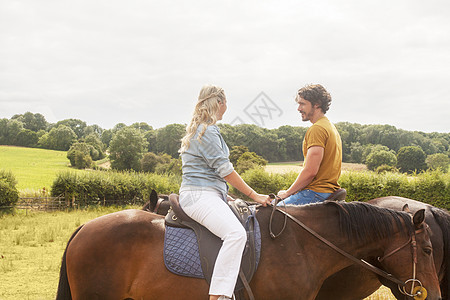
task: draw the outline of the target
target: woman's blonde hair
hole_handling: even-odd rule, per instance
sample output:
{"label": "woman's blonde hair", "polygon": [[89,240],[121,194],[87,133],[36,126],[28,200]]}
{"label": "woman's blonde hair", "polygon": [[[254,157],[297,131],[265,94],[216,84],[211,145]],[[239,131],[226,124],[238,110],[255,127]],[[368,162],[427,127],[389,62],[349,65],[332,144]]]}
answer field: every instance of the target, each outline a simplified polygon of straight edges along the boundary
{"label": "woman's blonde hair", "polygon": [[192,118],[189,124],[186,128],[186,132],[185,136],[181,140],[181,147],[178,153],[182,153],[188,149],[190,145],[190,140],[195,134],[199,125],[203,124],[204,125],[202,129],[197,138],[198,141],[200,141],[206,130],[207,126],[215,124],[217,121],[217,114],[220,108],[219,103],[222,103],[225,99],[224,89],[214,85],[206,85],[202,87],[198,99],[198,101],[195,107]]}

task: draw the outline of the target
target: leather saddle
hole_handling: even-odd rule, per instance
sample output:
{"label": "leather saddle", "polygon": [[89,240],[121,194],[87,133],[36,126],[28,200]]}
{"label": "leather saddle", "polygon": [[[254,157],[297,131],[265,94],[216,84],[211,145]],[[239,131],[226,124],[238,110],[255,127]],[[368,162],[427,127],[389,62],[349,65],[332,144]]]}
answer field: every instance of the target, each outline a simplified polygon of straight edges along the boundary
{"label": "leather saddle", "polygon": [[339,189],[335,191],[331,194],[328,196],[326,200],[333,201],[344,201],[346,198],[347,193],[345,189],[343,188],[339,188]]}
{"label": "leather saddle", "polygon": [[[205,279],[210,285],[213,270],[218,253],[222,245],[222,240],[213,234],[206,228],[189,217],[182,209],[179,203],[177,194],[170,194],[169,197],[171,208],[165,218],[165,222],[166,226],[182,228],[190,228],[195,232],[198,244],[198,249],[200,257],[202,271]],[[259,261],[261,245],[259,227],[255,215],[254,209],[241,199],[237,199],[234,201],[229,201],[228,204],[247,232],[247,241],[242,258],[240,274],[234,291],[238,291],[247,286],[257,268],[257,265]]]}

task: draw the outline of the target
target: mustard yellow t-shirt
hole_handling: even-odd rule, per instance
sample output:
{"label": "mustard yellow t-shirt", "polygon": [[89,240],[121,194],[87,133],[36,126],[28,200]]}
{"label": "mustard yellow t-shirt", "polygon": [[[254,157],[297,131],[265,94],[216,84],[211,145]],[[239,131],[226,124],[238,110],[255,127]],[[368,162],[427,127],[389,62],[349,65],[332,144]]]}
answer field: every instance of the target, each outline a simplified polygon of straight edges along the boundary
{"label": "mustard yellow t-shirt", "polygon": [[335,126],[324,116],[315,123],[307,130],[303,143],[303,152],[305,159],[307,154],[308,149],[313,146],[319,146],[324,148],[324,155],[320,166],[318,172],[312,181],[305,189],[309,189],[321,193],[330,193],[340,188],[338,181],[341,173],[342,153],[342,145],[341,138]]}

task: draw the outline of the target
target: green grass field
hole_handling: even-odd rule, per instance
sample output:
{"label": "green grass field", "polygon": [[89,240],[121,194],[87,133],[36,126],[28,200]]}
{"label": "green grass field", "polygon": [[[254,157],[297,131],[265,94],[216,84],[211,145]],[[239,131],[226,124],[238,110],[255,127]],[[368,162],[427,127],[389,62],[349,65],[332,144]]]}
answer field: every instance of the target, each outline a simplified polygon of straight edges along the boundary
{"label": "green grass field", "polygon": [[0,218],[0,300],[25,299],[35,300],[55,298],[58,284],[61,259],[68,240],[75,229],[82,224],[97,217],[122,209],[123,208],[105,207],[67,212],[33,212],[20,210],[14,215],[6,215]]}
{"label": "green grass field", "polygon": [[20,191],[33,190],[42,190],[44,187],[49,190],[58,172],[69,169],[70,163],[66,156],[68,152],[33,148],[18,147],[4,146],[0,146],[0,169],[9,170],[13,173],[18,183],[17,187]]}
{"label": "green grass field", "polygon": [[[78,226],[94,218],[126,208],[102,207],[68,212],[27,212],[20,210],[14,215],[6,215],[0,218],[0,300],[14,300],[18,299],[41,300],[54,299],[56,295],[61,259],[69,237]],[[365,300],[395,299],[386,288],[382,288]]]}

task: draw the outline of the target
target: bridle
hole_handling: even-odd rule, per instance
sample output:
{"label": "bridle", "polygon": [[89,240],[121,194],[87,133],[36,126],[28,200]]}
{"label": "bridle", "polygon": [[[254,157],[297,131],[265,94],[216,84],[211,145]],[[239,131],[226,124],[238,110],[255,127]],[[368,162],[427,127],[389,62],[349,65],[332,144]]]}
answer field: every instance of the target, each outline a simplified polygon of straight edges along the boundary
{"label": "bridle", "polygon": [[155,207],[152,212],[158,214],[158,211],[162,202],[167,201],[169,200],[164,198],[159,198],[155,206]]}
{"label": "bridle", "polygon": [[[413,274],[413,278],[409,279],[404,282],[394,277],[394,276],[362,259],[359,259],[346,252],[327,240],[293,216],[277,207],[277,203],[282,199],[273,194],[270,194],[270,198],[275,199],[269,221],[269,230],[271,238],[274,239],[282,234],[282,233],[286,227],[287,219],[288,218],[295,222],[298,225],[325,244],[342,255],[346,257],[356,264],[361,266],[397,284],[399,291],[405,295],[413,298],[422,296],[426,291],[421,282],[416,277],[417,249],[416,234],[423,232],[427,227],[423,227],[415,231],[411,230],[409,240],[405,243],[382,257],[378,257],[378,261],[381,262],[388,257],[394,254],[410,244],[412,248]],[[278,234],[274,234],[272,230],[272,220],[276,210],[284,215],[284,223],[282,229]],[[405,290],[408,283],[412,283],[411,292],[409,293]],[[414,288],[415,283],[419,284]]]}
{"label": "bridle", "polygon": [[[410,237],[408,241],[382,257],[378,257],[377,260],[381,262],[388,257],[394,254],[410,244],[411,244],[412,252],[413,260],[412,258],[413,264],[413,268],[412,272],[413,274],[413,278],[406,280],[404,285],[402,287],[398,286],[399,291],[405,295],[412,297],[421,296],[422,294],[423,286],[420,280],[416,279],[417,252],[417,248],[416,235],[421,233],[425,231],[429,226],[425,223],[421,228],[414,231],[410,230]],[[411,282],[411,292],[408,293],[406,290],[406,285]],[[414,288],[415,283],[419,284]]]}

